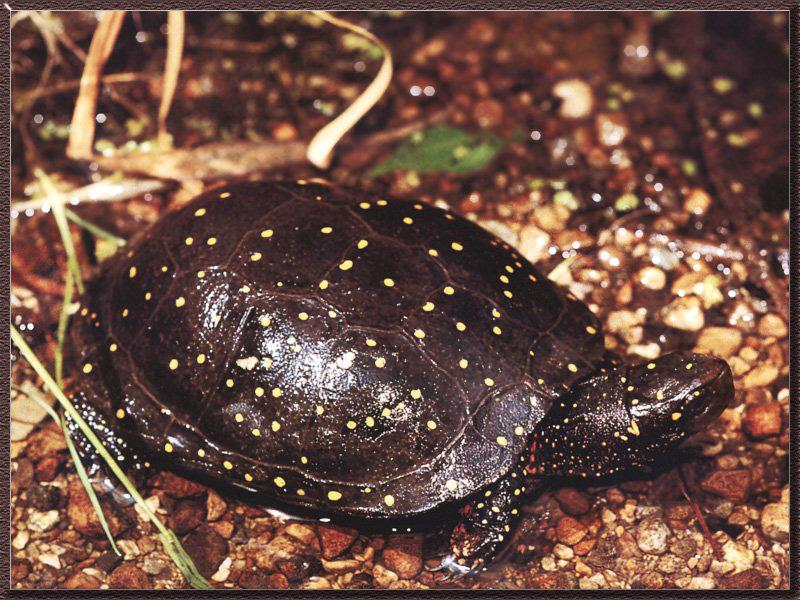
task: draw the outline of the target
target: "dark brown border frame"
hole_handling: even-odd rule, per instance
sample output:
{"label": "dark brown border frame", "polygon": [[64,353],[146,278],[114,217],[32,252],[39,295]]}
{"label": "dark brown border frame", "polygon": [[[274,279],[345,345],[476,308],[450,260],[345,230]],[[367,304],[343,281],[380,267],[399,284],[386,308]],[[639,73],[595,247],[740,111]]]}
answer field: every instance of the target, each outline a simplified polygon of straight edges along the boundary
{"label": "dark brown border frame", "polygon": [[[290,1],[260,3],[250,0],[211,3],[206,0],[181,0],[171,3],[160,0],[143,0],[129,6],[124,3],[98,2],[88,4],[74,0],[52,0],[46,3],[28,0],[3,4],[6,10],[0,20],[0,66],[8,75],[0,83],[0,90],[6,101],[1,104],[0,151],[6,168],[0,174],[0,189],[4,198],[0,209],[0,325],[3,332],[0,336],[0,390],[4,394],[0,406],[0,571],[2,579],[0,598],[151,598],[216,598],[245,599],[261,597],[292,598],[329,597],[371,599],[391,597],[448,599],[466,597],[487,599],[539,597],[572,598],[577,596],[603,598],[691,598],[714,597],[746,600],[764,597],[779,598],[800,598],[799,575],[800,553],[796,550],[790,554],[790,590],[717,590],[697,592],[677,590],[612,590],[590,591],[562,590],[482,590],[478,591],[442,590],[346,590],[324,593],[313,591],[216,590],[205,592],[194,590],[157,591],[127,590],[78,591],[60,590],[10,590],[10,419],[9,415],[10,377],[10,213],[10,10],[27,9],[91,10],[123,7],[144,10],[182,9],[193,10],[217,10],[234,9],[249,10],[314,8],[333,10],[395,9],[416,10],[636,10],[644,7],[634,0],[569,0],[558,2],[543,0],[475,0],[469,3],[440,0],[407,0],[389,5],[371,0],[322,0],[304,7]],[[800,357],[800,335],[798,263],[800,254],[800,176],[798,172],[798,105],[800,96],[799,61],[800,3],[788,1],[775,2],[730,0],[668,0],[649,5],[647,9],[698,10],[790,10],[791,72],[791,185],[790,372],[791,407],[790,428],[794,434],[790,450],[791,512],[791,548],[798,548],[800,521],[798,502],[799,461],[797,434],[800,430],[800,408],[797,364]]]}

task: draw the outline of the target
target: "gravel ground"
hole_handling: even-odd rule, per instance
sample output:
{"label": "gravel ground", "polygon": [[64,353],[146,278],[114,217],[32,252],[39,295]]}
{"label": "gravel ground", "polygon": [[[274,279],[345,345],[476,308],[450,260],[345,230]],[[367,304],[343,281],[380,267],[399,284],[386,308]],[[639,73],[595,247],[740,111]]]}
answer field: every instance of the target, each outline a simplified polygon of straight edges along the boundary
{"label": "gravel ground", "polygon": [[[453,209],[491,230],[590,306],[604,322],[608,348],[636,363],[675,349],[692,349],[726,358],[735,376],[736,400],[710,428],[652,472],[593,482],[560,481],[529,501],[508,552],[480,577],[449,580],[436,571],[448,532],[382,533],[275,517],[262,507],[163,472],[154,472],[140,488],[151,506],[181,538],[202,574],[220,588],[426,588],[430,587],[549,588],[789,588],[789,534],[788,451],[789,372],[787,267],[788,209],[767,184],[785,168],[786,87],[731,49],[729,24],[699,22],[690,14],[601,17],[577,17],[555,13],[532,20],[479,14],[443,19],[435,36],[423,22],[374,25],[396,50],[395,105],[377,110],[380,126],[402,124],[450,104],[452,124],[501,132],[524,127],[526,140],[510,144],[488,170],[468,177],[410,172],[391,174],[365,184]],[[178,588],[186,585],[139,511],[102,499],[122,557],[113,554],[71,463],[61,433],[53,423],[44,421],[12,437],[12,586],[16,588]],[[28,335],[45,358],[52,357],[53,339],[43,323],[52,323],[59,304],[37,293],[31,265],[53,249],[39,241],[54,235],[48,214],[15,223],[14,322],[36,324]],[[166,196],[87,208],[85,214],[123,236],[157,217],[171,197]],[[743,35],[762,36],[778,53],[785,40],[786,23],[757,13],[747,18]],[[366,158],[352,155],[331,174],[338,181],[355,183]],[[419,99],[407,90],[430,84],[441,90],[432,100]],[[19,360],[14,365],[15,383],[32,379]],[[535,48],[516,44],[522,32],[537,34]],[[537,69],[534,75],[515,67],[521,56]],[[285,118],[272,129],[284,136],[293,125]],[[188,68],[188,87],[202,76]],[[48,263],[52,275],[62,264],[54,258]],[[284,175],[309,175],[305,166]]]}

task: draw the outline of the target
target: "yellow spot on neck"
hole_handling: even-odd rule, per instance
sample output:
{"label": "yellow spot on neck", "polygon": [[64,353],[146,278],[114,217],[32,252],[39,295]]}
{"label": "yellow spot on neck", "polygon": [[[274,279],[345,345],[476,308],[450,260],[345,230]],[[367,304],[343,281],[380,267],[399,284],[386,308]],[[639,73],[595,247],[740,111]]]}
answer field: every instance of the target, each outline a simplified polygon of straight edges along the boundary
{"label": "yellow spot on neck", "polygon": [[341,499],[343,495],[339,492],[334,490],[332,490],[327,493],[327,498],[332,501],[337,501]]}

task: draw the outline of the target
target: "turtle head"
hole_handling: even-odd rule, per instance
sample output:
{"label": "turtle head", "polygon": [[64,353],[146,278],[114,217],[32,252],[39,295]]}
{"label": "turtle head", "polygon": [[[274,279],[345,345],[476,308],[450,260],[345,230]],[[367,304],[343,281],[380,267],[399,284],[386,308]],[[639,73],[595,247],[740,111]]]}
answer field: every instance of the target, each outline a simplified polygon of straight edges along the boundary
{"label": "turtle head", "polygon": [[531,471],[539,474],[589,477],[606,475],[653,463],[688,436],[703,429],[720,414],[733,397],[732,374],[726,362],[712,357],[687,353],[672,353],[649,363],[628,367],[616,367],[579,382],[554,405],[535,431],[532,452]]}
{"label": "turtle head", "polygon": [[629,368],[625,384],[625,398],[632,421],[636,422],[641,433],[647,431],[654,447],[664,447],[678,442],[686,436],[701,431],[723,411],[733,397],[733,386],[731,370],[724,360],[708,356],[689,353],[673,353],[651,362]]}

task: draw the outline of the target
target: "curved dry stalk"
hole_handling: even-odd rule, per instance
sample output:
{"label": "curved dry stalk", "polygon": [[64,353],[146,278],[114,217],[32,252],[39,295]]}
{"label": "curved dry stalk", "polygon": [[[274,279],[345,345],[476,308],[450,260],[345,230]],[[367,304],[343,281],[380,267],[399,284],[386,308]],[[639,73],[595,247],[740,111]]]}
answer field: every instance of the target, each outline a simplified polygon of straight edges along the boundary
{"label": "curved dry stalk", "polygon": [[71,121],[70,132],[66,153],[71,159],[88,159],[92,157],[92,149],[95,131],[95,122],[97,101],[101,72],[113,48],[121,27],[125,11],[117,10],[104,13],[92,39],[80,83],[80,89]]}
{"label": "curved dry stalk", "polygon": [[163,82],[163,88],[158,115],[158,135],[159,143],[166,143],[168,136],[166,128],[166,120],[169,113],[177,85],[180,69],[185,37],[185,16],[183,11],[172,10],[168,12],[167,22],[168,26],[166,55]]}
{"label": "curved dry stalk", "polygon": [[378,46],[383,52],[383,62],[376,76],[359,97],[338,116],[315,134],[308,146],[306,155],[309,161],[318,168],[327,169],[330,165],[333,148],[339,141],[378,101],[386,91],[391,80],[393,71],[392,56],[387,46],[378,38],[370,32],[351,23],[333,16],[325,11],[313,11],[317,16],[338,27],[346,29],[366,38]]}

